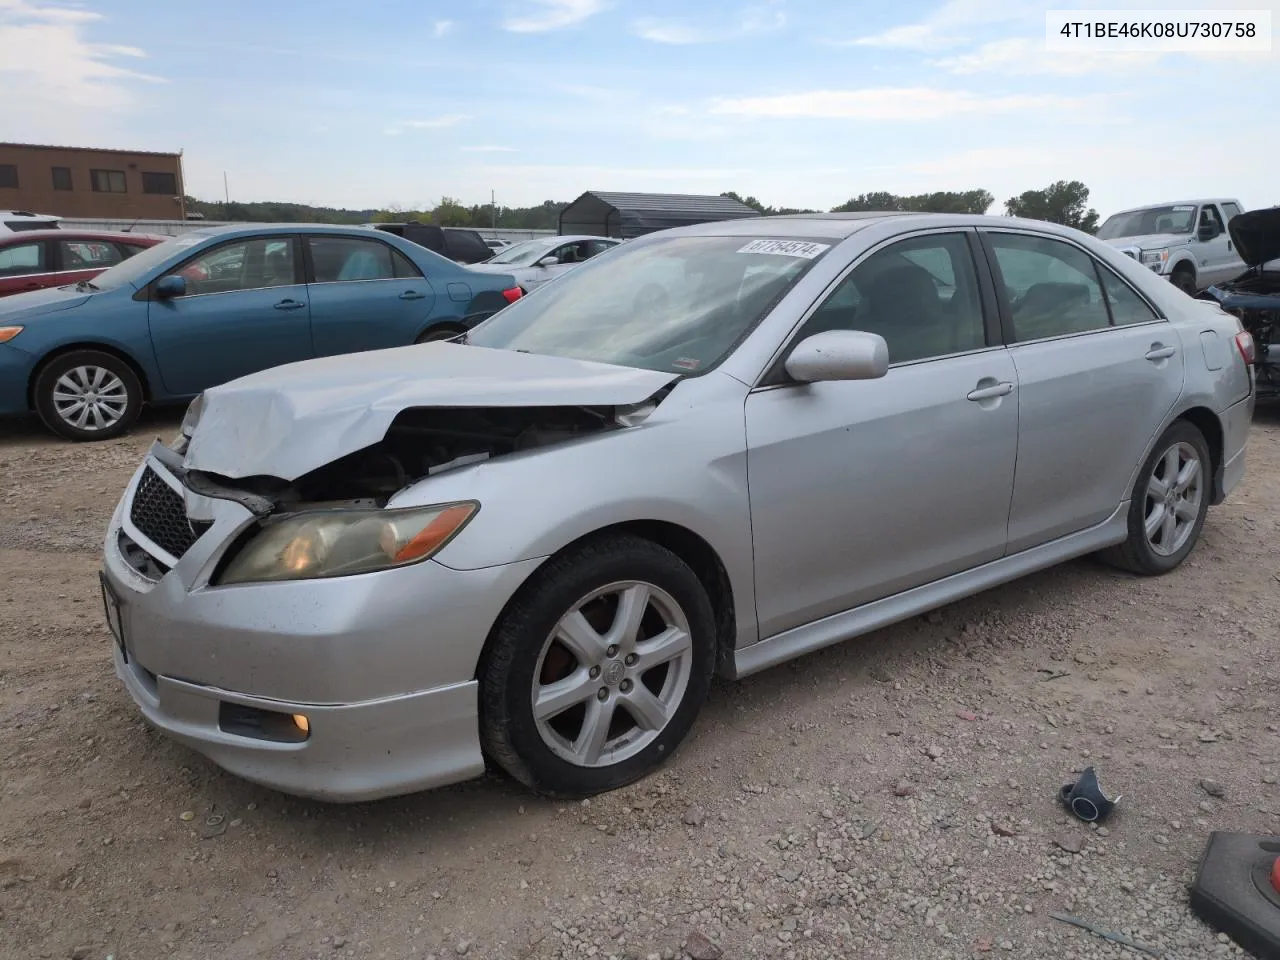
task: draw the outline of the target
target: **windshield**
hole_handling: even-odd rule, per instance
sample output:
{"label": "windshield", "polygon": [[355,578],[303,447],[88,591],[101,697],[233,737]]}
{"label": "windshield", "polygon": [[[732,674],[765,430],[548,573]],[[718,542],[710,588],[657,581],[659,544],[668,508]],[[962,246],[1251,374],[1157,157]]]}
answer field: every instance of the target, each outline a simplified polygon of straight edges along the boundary
{"label": "windshield", "polygon": [[1188,234],[1192,232],[1196,207],[1192,203],[1148,208],[1116,214],[1106,220],[1098,230],[1096,236],[1103,240],[1159,234]]}
{"label": "windshield", "polygon": [[93,284],[103,290],[118,288],[125,285],[140,286],[139,279],[146,275],[183,249],[193,246],[207,238],[206,234],[188,233],[178,237],[171,238],[146,249],[110,268],[93,278]]}
{"label": "windshield", "polygon": [[752,239],[748,237],[675,236],[635,246],[621,245],[605,257],[596,257],[494,315],[467,334],[467,344],[623,365],[665,372],[697,373],[715,367],[738,342],[829,248],[831,244],[807,239]]}
{"label": "windshield", "polygon": [[562,238],[557,237],[529,240],[507,247],[486,262],[492,264],[504,264],[516,266],[529,266],[536,262],[544,252],[548,251],[560,243]]}

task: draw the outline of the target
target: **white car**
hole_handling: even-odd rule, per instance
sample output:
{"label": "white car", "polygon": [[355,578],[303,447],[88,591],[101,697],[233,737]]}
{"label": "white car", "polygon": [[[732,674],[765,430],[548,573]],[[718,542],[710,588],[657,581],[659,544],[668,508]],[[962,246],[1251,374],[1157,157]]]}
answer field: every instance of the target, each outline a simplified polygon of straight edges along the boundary
{"label": "white car", "polygon": [[0,234],[6,234],[24,231],[54,229],[58,228],[61,218],[57,216],[38,214],[27,211],[9,210],[0,210]]}
{"label": "white car", "polygon": [[575,235],[536,238],[512,245],[485,262],[470,265],[468,269],[484,272],[512,275],[522,290],[527,293],[568,271],[574,266],[621,243],[618,239],[594,236]]}

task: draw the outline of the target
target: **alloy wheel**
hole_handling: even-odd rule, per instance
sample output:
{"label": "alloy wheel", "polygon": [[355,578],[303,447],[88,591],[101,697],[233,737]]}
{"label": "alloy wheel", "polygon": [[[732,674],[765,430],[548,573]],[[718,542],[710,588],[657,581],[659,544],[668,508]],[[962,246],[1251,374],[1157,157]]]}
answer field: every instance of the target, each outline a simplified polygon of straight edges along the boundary
{"label": "alloy wheel", "polygon": [[1154,465],[1146,489],[1144,517],[1144,528],[1148,544],[1153,552],[1161,556],[1172,556],[1182,549],[1195,529],[1204,492],[1204,470],[1199,452],[1188,442],[1178,442],[1167,449]]}
{"label": "alloy wheel", "polygon": [[537,662],[531,694],[534,719],[543,742],[556,756],[579,767],[603,767],[623,762],[644,750],[666,727],[684,700],[693,667],[694,651],[688,617],[672,597],[654,585],[636,580],[609,584],[580,599],[562,616],[544,643]]}
{"label": "alloy wheel", "polygon": [[72,367],[59,377],[54,386],[52,397],[54,410],[59,418],[69,425],[83,431],[98,431],[107,429],[118,423],[125,414],[129,404],[128,389],[119,376],[104,367],[89,365]]}

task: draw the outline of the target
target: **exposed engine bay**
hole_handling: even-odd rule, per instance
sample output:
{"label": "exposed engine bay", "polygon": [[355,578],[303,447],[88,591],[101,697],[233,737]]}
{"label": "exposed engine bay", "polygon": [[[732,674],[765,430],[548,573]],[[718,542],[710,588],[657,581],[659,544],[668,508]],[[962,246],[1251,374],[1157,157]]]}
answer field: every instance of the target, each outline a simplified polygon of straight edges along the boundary
{"label": "exposed engine bay", "polygon": [[196,492],[220,498],[237,500],[259,515],[288,510],[301,505],[314,506],[358,503],[382,507],[396,492],[428,476],[497,457],[578,439],[589,435],[634,425],[644,419],[657,405],[657,398],[643,404],[625,407],[528,407],[408,408],[397,415],[382,440],[309,472],[292,482],[264,476],[233,480],[195,471],[186,472],[186,484]]}
{"label": "exposed engine bay", "polygon": [[1211,287],[1200,296],[1215,301],[1225,310],[1239,318],[1243,327],[1252,335],[1256,350],[1255,370],[1257,395],[1259,399],[1280,399],[1280,340],[1276,339],[1280,331],[1280,272],[1255,269],[1244,276],[1228,283]]}

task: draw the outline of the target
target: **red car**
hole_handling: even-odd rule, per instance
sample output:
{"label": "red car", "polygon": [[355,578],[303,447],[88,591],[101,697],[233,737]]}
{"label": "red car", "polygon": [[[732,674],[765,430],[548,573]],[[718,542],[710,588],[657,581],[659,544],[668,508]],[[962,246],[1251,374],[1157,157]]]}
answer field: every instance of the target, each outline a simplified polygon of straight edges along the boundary
{"label": "red car", "polygon": [[82,280],[89,280],[107,268],[169,238],[144,234],[81,231],[62,229],[49,229],[0,234],[0,297],[22,292],[77,283]]}

